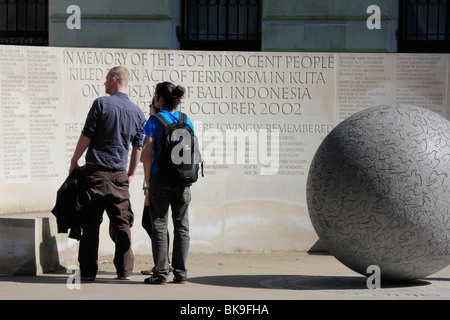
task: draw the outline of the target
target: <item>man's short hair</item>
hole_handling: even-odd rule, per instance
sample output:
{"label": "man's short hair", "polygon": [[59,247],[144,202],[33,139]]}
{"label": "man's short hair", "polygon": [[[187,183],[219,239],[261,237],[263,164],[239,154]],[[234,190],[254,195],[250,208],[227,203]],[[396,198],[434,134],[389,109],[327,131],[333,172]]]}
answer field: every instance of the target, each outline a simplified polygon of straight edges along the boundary
{"label": "man's short hair", "polygon": [[127,86],[130,79],[130,74],[126,67],[120,66],[118,66],[113,68],[109,71],[110,76],[116,77],[116,78],[118,82],[122,87],[126,87]]}

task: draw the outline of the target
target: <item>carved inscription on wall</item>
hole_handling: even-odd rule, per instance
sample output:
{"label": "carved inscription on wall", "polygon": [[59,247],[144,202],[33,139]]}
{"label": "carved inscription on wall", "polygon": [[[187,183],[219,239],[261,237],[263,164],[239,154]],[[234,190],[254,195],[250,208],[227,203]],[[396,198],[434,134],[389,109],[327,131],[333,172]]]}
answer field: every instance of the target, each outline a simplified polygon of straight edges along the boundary
{"label": "carved inscription on wall", "polygon": [[[126,65],[130,71],[131,79],[128,90],[130,98],[148,115],[148,107],[153,97],[155,85],[166,80],[186,87],[186,96],[180,109],[193,119],[196,132],[202,145],[206,175],[226,175],[235,174],[252,176],[259,175],[306,175],[311,157],[311,146],[324,137],[333,127],[328,120],[334,110],[334,100],[322,92],[334,93],[335,83],[334,79],[335,59],[334,54],[291,54],[237,53],[146,51],[135,52],[129,51],[106,52],[102,50],[64,49],[63,56],[65,87],[71,87],[71,93],[67,93],[65,100],[83,100],[86,107],[97,97],[104,94],[103,82],[108,70],[115,65]],[[73,148],[84,119],[78,114],[66,124],[66,159],[70,159]]]}
{"label": "carved inscription on wall", "polygon": [[370,106],[381,105],[385,101],[392,99],[390,87],[394,81],[395,73],[391,66],[392,62],[391,56],[385,55],[362,55],[350,54],[348,55],[343,55],[339,57],[338,88],[338,99],[339,103],[337,112],[339,119],[343,120],[355,113],[364,109]]}
{"label": "carved inscription on wall", "polygon": [[309,167],[311,145],[325,136],[332,129],[332,125],[323,120],[328,119],[334,103],[321,93],[325,91],[334,92],[334,55],[292,54],[262,54],[224,53],[220,54],[208,53],[197,53],[178,57],[174,63],[185,76],[184,82],[188,93],[187,98],[181,109],[197,120],[197,132],[201,134],[207,175],[232,175],[255,176],[260,175],[305,176]]}
{"label": "carved inscription on wall", "polygon": [[37,48],[33,50],[17,47],[8,48],[0,47],[0,79],[2,94],[0,101],[1,109],[1,156],[0,161],[2,182],[25,182],[31,180],[37,180],[45,178],[54,178],[60,176],[60,167],[56,160],[59,149],[59,145],[62,141],[59,132],[60,125],[58,119],[61,112],[61,102],[60,76],[57,71],[58,62],[57,55],[52,49]]}
{"label": "carved inscription on wall", "polygon": [[396,60],[397,64],[396,69],[397,78],[396,79],[396,90],[395,99],[397,104],[410,104],[429,109],[445,117],[447,106],[447,57],[442,55],[417,55],[413,56],[407,55],[399,55]]}
{"label": "carved inscription on wall", "polygon": [[1,183],[19,183],[43,179],[62,179],[66,176],[69,163],[88,111],[94,99],[105,94],[104,84],[107,71],[116,65],[124,65],[130,70],[131,76],[128,92],[131,99],[148,115],[156,84],[166,80],[186,87],[186,97],[180,108],[193,119],[196,132],[202,145],[206,174],[211,177],[235,175],[248,177],[271,176],[300,178],[303,183],[316,148],[337,123],[356,112],[374,105],[398,103],[413,103],[444,115],[448,112],[447,99],[447,55],[365,54],[204,52],[68,48],[35,48],[0,46],[0,83],[2,91],[0,122],[0,178]]}
{"label": "carved inscription on wall", "polygon": [[3,180],[15,179],[19,180],[28,178],[28,168],[29,164],[28,149],[28,111],[20,99],[21,95],[27,102],[26,87],[25,59],[23,50],[17,48],[13,51],[0,51],[1,66],[0,73],[0,80],[2,92],[2,99],[0,99],[1,109],[1,134],[1,151],[2,169],[1,174]]}
{"label": "carved inscription on wall", "polygon": [[387,54],[363,55],[359,54],[338,55],[337,88],[337,96],[338,100],[337,115],[339,119],[343,120],[351,115],[368,107],[386,104],[410,104],[429,109],[445,117],[448,109],[447,94],[447,55],[425,55]]}

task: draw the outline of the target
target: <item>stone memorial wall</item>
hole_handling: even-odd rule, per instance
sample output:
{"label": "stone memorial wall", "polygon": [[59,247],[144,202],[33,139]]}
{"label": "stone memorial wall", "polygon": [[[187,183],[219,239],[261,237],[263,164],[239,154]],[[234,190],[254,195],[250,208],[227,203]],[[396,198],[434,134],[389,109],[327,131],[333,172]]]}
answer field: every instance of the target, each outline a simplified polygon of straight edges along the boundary
{"label": "stone memorial wall", "polygon": [[[105,94],[103,86],[108,69],[118,65],[125,65],[131,72],[128,94],[147,116],[157,82],[169,81],[186,87],[186,97],[180,108],[192,118],[203,152],[205,176],[191,188],[193,197],[190,211],[191,231],[191,251],[218,252],[288,250],[308,250],[317,239],[307,212],[305,189],[308,170],[315,151],[324,137],[341,121],[358,111],[371,106],[383,104],[412,104],[430,109],[450,119],[448,100],[448,55],[364,54],[338,53],[278,53],[204,52],[0,46],[0,127],[0,214],[23,212],[50,211],[54,204],[57,190],[66,177],[72,155],[89,109],[94,99]],[[144,198],[142,190],[143,170],[141,166],[131,186],[133,208],[136,216],[133,236],[136,253],[149,253],[150,241],[140,224]],[[106,230],[102,232],[102,250],[111,252],[113,245]]]}

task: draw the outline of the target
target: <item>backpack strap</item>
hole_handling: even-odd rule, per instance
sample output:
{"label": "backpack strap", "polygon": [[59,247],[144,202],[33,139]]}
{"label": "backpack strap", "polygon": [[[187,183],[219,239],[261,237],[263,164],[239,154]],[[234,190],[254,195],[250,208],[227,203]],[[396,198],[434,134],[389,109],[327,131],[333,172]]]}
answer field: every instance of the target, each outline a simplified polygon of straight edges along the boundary
{"label": "backpack strap", "polygon": [[180,124],[184,124],[187,123],[187,115],[183,113],[180,110],[180,115],[179,122]]}
{"label": "backpack strap", "polygon": [[155,118],[163,125],[164,128],[168,126],[169,124],[168,120],[161,114],[159,113],[157,113],[154,115],[151,116]]}
{"label": "backpack strap", "polygon": [[[166,118],[161,114],[159,113],[157,113],[154,115],[151,116],[154,117],[164,126],[164,128],[168,126],[170,124]],[[181,124],[183,124],[187,123],[187,115],[181,112],[180,113],[180,117],[178,122]]]}

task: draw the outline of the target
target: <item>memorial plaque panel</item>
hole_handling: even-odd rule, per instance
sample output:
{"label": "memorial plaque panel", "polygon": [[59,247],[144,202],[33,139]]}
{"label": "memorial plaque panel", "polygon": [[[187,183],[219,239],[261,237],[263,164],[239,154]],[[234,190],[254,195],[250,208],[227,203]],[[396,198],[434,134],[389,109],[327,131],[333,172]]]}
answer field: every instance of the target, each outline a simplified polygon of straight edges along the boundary
{"label": "memorial plaque panel", "polygon": [[[132,75],[128,90],[130,98],[148,115],[156,84],[166,80],[186,87],[186,96],[180,108],[192,118],[203,152],[205,176],[192,187],[191,224],[192,250],[207,251],[264,250],[308,250],[317,240],[306,207],[306,179],[311,161],[319,144],[338,123],[358,111],[374,105],[408,103],[428,108],[440,114],[450,116],[448,105],[448,55],[364,54],[334,53],[291,53],[178,51],[0,46],[0,86],[2,93],[0,119],[0,213],[50,210],[54,204],[57,190],[66,177],[72,155],[89,109],[94,99],[105,94],[104,84],[107,71],[117,65],[125,65]],[[139,222],[144,200],[142,190],[143,170],[141,165],[131,187],[133,209]],[[149,238],[137,223],[133,230],[136,249],[148,254]],[[101,247],[110,253],[112,245],[105,230]]]}
{"label": "memorial plaque panel", "polygon": [[368,106],[380,105],[384,101],[391,101],[394,97],[393,85],[395,84],[395,69],[391,68],[395,60],[395,55],[376,54],[372,55],[348,54],[339,56],[338,87],[338,99],[339,103],[337,113],[338,118],[343,120],[355,113],[364,109]]}
{"label": "memorial plaque panel", "polygon": [[431,110],[445,117],[448,109],[447,94],[447,76],[448,68],[447,63],[448,59],[448,55],[398,55],[396,58],[396,86],[395,104],[411,104]]}

